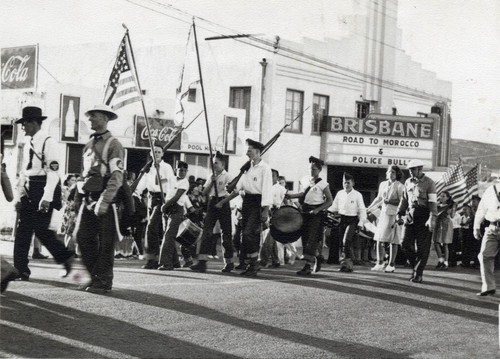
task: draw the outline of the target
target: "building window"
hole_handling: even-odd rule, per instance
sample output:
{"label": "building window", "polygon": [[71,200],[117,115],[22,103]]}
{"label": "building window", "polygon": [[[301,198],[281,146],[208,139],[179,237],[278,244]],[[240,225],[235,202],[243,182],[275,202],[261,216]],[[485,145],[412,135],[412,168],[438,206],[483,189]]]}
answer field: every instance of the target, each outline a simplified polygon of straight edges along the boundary
{"label": "building window", "polygon": [[13,145],[15,144],[15,140],[16,132],[15,133],[16,127],[12,124],[1,124],[0,129],[1,133],[1,137],[4,145]]}
{"label": "building window", "polygon": [[250,127],[250,115],[251,93],[251,87],[230,87],[230,100],[229,107],[233,108],[246,109],[245,124],[246,128]]}
{"label": "building window", "polygon": [[368,102],[356,102],[356,117],[359,118],[366,118],[369,113],[370,107],[370,103]]}
{"label": "building window", "polygon": [[396,116],[397,114],[397,109],[398,108],[394,107],[392,109],[392,115]]}
{"label": "building window", "polygon": [[313,108],[312,131],[313,134],[319,134],[321,122],[324,116],[328,115],[329,109],[329,97],[327,96],[314,94],[313,99]]}
{"label": "building window", "polygon": [[190,102],[196,102],[196,94],[197,92],[195,88],[193,89],[188,89],[188,97],[187,101]]}
{"label": "building window", "polygon": [[[296,117],[302,113],[303,109],[303,98],[304,96],[303,92],[294,90],[287,90],[286,98],[285,119],[285,124],[290,124]],[[286,128],[286,132],[293,132],[302,133],[302,121],[303,119],[301,115],[291,126]]]}

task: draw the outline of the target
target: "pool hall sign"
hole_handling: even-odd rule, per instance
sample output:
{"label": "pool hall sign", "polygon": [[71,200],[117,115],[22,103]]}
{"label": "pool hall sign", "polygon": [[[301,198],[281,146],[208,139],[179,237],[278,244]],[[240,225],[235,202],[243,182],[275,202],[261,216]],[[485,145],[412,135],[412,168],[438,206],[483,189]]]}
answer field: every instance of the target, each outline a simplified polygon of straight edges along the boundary
{"label": "pool hall sign", "polygon": [[323,123],[322,146],[322,156],[327,164],[375,167],[384,168],[390,165],[397,165],[404,168],[411,159],[421,159],[429,170],[433,166],[437,135],[434,129],[434,118],[429,118],[370,114],[365,118],[355,118],[328,116]]}

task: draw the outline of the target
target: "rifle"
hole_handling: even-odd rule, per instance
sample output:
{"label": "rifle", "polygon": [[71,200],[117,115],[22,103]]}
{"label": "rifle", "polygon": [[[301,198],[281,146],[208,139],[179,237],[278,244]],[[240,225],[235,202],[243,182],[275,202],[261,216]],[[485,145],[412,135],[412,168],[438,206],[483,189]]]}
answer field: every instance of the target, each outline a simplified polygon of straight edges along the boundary
{"label": "rifle", "polygon": [[[182,127],[176,132],[174,134],[166,144],[163,148],[163,152],[167,151],[173,144],[178,136],[194,122],[204,111],[202,110],[186,127]],[[139,173],[139,175],[130,187],[131,191],[134,192],[139,182],[145,173],[149,171],[153,163],[153,159],[151,157],[146,164],[142,167]]]}
{"label": "rifle", "polygon": [[[268,151],[271,146],[275,143],[285,129],[290,126],[308,110],[310,106],[309,106],[299,114],[289,123],[284,126],[265,144],[263,149],[261,152],[261,156]],[[227,185],[227,191],[230,193],[235,189],[236,185],[241,178],[241,176],[251,167],[251,162],[247,161],[240,169],[240,173]]]}

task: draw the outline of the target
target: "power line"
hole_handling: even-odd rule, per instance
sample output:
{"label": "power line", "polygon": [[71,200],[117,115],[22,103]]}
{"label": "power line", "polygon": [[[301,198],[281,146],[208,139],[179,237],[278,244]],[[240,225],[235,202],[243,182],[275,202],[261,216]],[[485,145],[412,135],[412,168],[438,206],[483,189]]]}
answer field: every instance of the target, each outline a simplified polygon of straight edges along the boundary
{"label": "power line", "polygon": [[[280,45],[279,51],[277,55],[313,66],[325,70],[330,71],[355,80],[383,88],[389,89],[397,92],[425,99],[450,101],[450,99],[437,95],[429,94],[424,91],[416,89],[412,89],[406,86],[378,78],[375,76],[356,70],[322,59],[317,58],[311,55],[306,54],[294,49],[286,47]],[[172,10],[185,16],[198,19],[205,22],[210,25],[228,30],[239,35],[244,35],[235,30],[179,9],[169,4],[164,4],[154,0],[147,0],[168,10]],[[275,53],[274,43],[268,40],[258,38],[251,35],[247,37],[251,40],[266,46],[267,47],[258,46],[247,41],[234,38],[234,40],[260,49],[269,52]],[[190,22],[140,4],[130,0],[125,0],[131,3],[144,8],[166,16],[179,21],[190,24]],[[311,63],[299,58],[286,55],[281,52],[287,52],[295,56],[301,57],[320,64],[332,67],[331,69],[317,64]],[[201,26],[197,26],[203,29],[219,35],[225,35],[218,31]],[[342,72],[336,71],[332,68],[335,68],[362,77],[358,78]]]}

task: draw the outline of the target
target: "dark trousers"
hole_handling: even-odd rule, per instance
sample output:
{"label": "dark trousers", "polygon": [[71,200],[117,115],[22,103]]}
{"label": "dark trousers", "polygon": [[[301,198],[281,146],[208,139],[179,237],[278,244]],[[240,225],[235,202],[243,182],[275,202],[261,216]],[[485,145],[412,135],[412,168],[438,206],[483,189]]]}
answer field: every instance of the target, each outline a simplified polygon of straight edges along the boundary
{"label": "dark trousers", "polygon": [[160,245],[161,239],[163,235],[163,229],[161,207],[161,203],[156,203],[150,210],[150,216],[146,230],[145,253],[145,259],[150,260],[155,260],[158,258],[160,251]]}
{"label": "dark trousers", "polygon": [[241,246],[242,238],[241,240],[242,228],[241,223],[238,221],[235,226],[235,232],[233,236],[233,246],[238,256],[240,262],[242,263],[246,257],[246,256],[242,250],[242,244]]}
{"label": "dark trousers", "polygon": [[215,205],[224,198],[218,198],[216,199],[211,199],[208,204],[208,208],[204,223],[203,231],[201,239],[200,252],[201,255],[213,255],[213,230],[217,221],[219,221],[222,233],[222,245],[224,249],[224,258],[232,258],[234,253],[234,249],[232,241],[232,234],[231,211],[229,203],[224,204],[223,208],[216,208]]}
{"label": "dark trousers", "polygon": [[314,208],[309,208],[306,203],[304,206],[303,220],[302,233],[302,238],[303,250],[304,258],[309,262],[314,262],[315,258],[318,254],[318,247],[323,238],[324,228],[322,224],[323,220],[323,213],[315,214],[307,213]]}
{"label": "dark trousers", "polygon": [[270,258],[272,263],[273,264],[279,264],[278,250],[276,242],[272,237],[270,233],[268,233],[265,239],[261,249],[260,255],[260,259],[261,265],[265,266],[268,262]]}
{"label": "dark trousers", "polygon": [[428,217],[415,217],[413,224],[405,224],[403,231],[403,239],[402,248],[416,275],[422,276],[425,267],[429,256],[431,245],[431,233],[425,225]]}
{"label": "dark trousers", "polygon": [[346,260],[347,259],[352,259],[354,254],[353,243],[354,236],[356,235],[356,231],[359,220],[358,216],[346,216],[342,215],[339,227],[339,232],[343,247]]}
{"label": "dark trousers", "polygon": [[146,224],[141,222],[142,223],[138,223],[131,228],[135,243],[136,243],[138,253],[133,253],[143,255],[144,251],[143,240],[144,235],[146,226]]}
{"label": "dark trousers", "polygon": [[163,240],[160,251],[160,265],[163,265],[167,267],[172,267],[178,263],[178,255],[175,241],[177,236],[178,230],[180,225],[184,219],[184,208],[176,203],[172,205],[172,209],[168,215],[167,228],[164,235]]}
{"label": "dark trousers", "polygon": [[242,250],[248,259],[258,257],[260,247],[261,225],[261,200],[262,196],[258,194],[246,194],[243,199],[242,208]]}
{"label": "dark trousers", "polygon": [[329,248],[328,263],[331,264],[337,264],[339,263],[340,241],[339,229],[338,227],[334,227],[330,229],[330,234],[328,238],[328,242],[327,243]]}
{"label": "dark trousers", "polygon": [[113,271],[115,243],[117,237],[114,211],[110,204],[106,213],[100,217],[96,216],[93,210],[88,209],[84,200],[78,231],[76,236],[80,248],[82,261],[88,271],[91,275],[92,281],[94,285],[111,287],[113,279]]}
{"label": "dark trousers", "polygon": [[26,196],[21,198],[21,206],[19,216],[19,220],[14,245],[14,265],[20,272],[30,274],[28,255],[33,234],[34,233],[40,241],[48,250],[54,258],[57,263],[63,263],[74,254],[66,248],[62,242],[58,240],[54,231],[48,229],[53,209],[51,205],[47,213],[38,212],[38,205],[43,193],[43,188],[41,194],[37,196],[30,193],[31,203]]}

